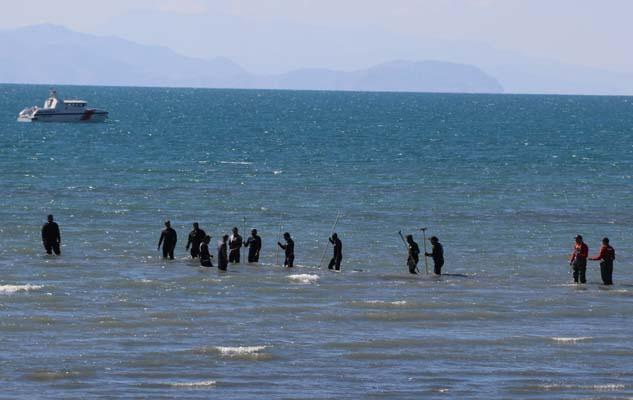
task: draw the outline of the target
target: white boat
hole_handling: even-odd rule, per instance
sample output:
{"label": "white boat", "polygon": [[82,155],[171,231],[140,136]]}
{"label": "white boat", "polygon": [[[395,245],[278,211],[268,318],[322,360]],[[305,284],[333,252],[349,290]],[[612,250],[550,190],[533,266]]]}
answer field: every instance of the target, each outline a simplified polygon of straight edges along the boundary
{"label": "white boat", "polygon": [[57,94],[55,90],[51,90],[50,97],[45,101],[43,109],[35,106],[22,110],[18,116],[18,121],[29,122],[102,122],[109,116],[107,111],[87,107],[87,102],[82,100],[66,100],[58,99]]}

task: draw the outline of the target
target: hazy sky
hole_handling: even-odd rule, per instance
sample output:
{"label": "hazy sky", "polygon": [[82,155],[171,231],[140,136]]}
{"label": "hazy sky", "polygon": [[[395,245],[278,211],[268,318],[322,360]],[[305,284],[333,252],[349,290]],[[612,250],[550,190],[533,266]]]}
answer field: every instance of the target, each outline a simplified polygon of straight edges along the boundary
{"label": "hazy sky", "polygon": [[10,28],[41,23],[59,24],[83,32],[117,36],[143,43],[167,46],[183,54],[202,58],[227,57],[256,72],[281,71],[299,67],[310,66],[350,69],[393,59],[424,60],[432,57],[474,62],[514,53],[537,58],[633,73],[633,52],[629,46],[633,35],[633,1],[625,0],[322,0],[111,0],[97,2],[62,0],[1,0],[0,28]]}

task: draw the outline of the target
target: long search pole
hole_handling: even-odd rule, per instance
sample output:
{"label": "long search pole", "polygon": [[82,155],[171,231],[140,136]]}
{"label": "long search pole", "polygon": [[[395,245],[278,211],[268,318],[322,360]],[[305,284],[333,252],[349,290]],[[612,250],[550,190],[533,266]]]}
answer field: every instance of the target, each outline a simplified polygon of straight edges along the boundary
{"label": "long search pole", "polygon": [[427,229],[428,228],[424,227],[419,229],[423,232],[424,249],[425,255],[424,260],[425,258],[425,272],[428,276],[428,260],[426,256],[427,250],[426,235],[425,233]]}
{"label": "long search pole", "polygon": [[[283,216],[282,216],[280,221],[278,238],[279,242],[281,239],[281,235],[283,223]],[[280,248],[278,244],[276,247],[276,265],[282,266],[279,263],[279,250]]]}
{"label": "long search pole", "polygon": [[[321,268],[321,266],[325,258],[326,253],[329,245],[329,237],[325,244],[324,249],[318,268]],[[336,218],[331,231],[330,237],[334,234],[336,227],[340,217],[340,211],[339,211]]]}
{"label": "long search pole", "polygon": [[[246,218],[244,215],[243,220],[243,233],[242,231],[243,242],[245,239],[247,234],[246,231]],[[241,251],[242,255],[242,263],[246,263],[244,261],[244,250],[245,248],[242,243],[240,251]]]}

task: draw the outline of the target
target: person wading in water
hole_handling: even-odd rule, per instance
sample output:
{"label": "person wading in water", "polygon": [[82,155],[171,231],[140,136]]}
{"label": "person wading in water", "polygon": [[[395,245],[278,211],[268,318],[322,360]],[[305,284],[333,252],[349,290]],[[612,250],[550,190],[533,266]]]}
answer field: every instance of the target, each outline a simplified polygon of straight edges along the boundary
{"label": "person wading in water", "polygon": [[158,249],[160,249],[162,243],[163,258],[174,259],[174,250],[176,246],[177,240],[177,234],[175,230],[171,227],[169,219],[168,221],[165,221],[165,228],[162,232],[158,244]]}
{"label": "person wading in water", "polygon": [[209,250],[209,245],[211,238],[210,236],[206,235],[203,240],[199,247],[199,253],[198,253],[200,261],[200,265],[204,267],[214,267],[211,260],[212,256]]}
{"label": "person wading in water", "polygon": [[283,236],[286,242],[285,245],[279,242],[277,243],[285,252],[285,257],[284,266],[288,268],[292,268],[294,260],[294,242],[289,233],[285,232]]}
{"label": "person wading in water", "polygon": [[189,250],[191,247],[190,253],[192,258],[197,258],[200,250],[200,246],[206,236],[207,236],[205,230],[199,229],[199,225],[196,221],[193,224],[193,230],[189,233],[187,245],[186,246],[186,250]]}
{"label": "person wading in water", "polygon": [[257,233],[257,229],[252,229],[251,233],[251,237],[248,238],[244,244],[244,246],[249,248],[248,257],[248,263],[257,263],[259,259],[259,256],[261,248],[261,237]]}
{"label": "person wading in water", "polygon": [[613,272],[613,268],[615,257],[615,250],[609,243],[609,239],[606,237],[602,239],[602,245],[599,253],[597,256],[589,258],[590,260],[597,261],[601,261],[600,264],[601,277],[604,285],[613,285],[612,276]]}
{"label": "person wading in water", "polygon": [[406,241],[408,249],[408,255],[407,264],[410,274],[417,274],[417,265],[419,261],[419,257],[420,251],[418,244],[413,240],[413,236],[409,234],[406,237]]}
{"label": "person wading in water", "polygon": [[230,236],[228,244],[229,246],[229,250],[228,261],[231,263],[240,263],[240,251],[242,247],[243,241],[241,235],[239,235],[237,226],[232,229],[232,235]]}
{"label": "person wading in water", "polygon": [[432,257],[434,264],[434,273],[437,275],[441,275],[441,270],[444,264],[443,246],[442,246],[437,237],[433,236],[429,239],[432,245],[432,253],[425,253],[425,257]]}
{"label": "person wading in water", "polygon": [[53,251],[55,255],[60,255],[60,249],[61,241],[60,230],[58,224],[54,220],[53,215],[48,215],[47,220],[48,222],[44,224],[41,231],[41,235],[44,248],[49,255],[53,253]]}
{"label": "person wading in water", "polygon": [[333,256],[329,263],[328,268],[330,270],[335,269],[336,271],[340,271],[340,269],[342,258],[342,243],[337,234],[338,233],[333,233],[331,238],[328,238],[329,242],[333,245]]}
{"label": "person wading in water", "polygon": [[577,235],[575,239],[574,249],[572,254],[570,258],[570,263],[573,267],[573,278],[575,283],[579,283],[586,284],[586,271],[587,261],[589,250],[587,245],[583,242],[583,238],[581,235]]}

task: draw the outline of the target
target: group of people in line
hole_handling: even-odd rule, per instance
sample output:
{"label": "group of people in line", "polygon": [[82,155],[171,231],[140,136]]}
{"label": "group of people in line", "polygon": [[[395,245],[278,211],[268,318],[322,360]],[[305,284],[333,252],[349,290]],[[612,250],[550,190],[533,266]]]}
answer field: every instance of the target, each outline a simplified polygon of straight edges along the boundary
{"label": "group of people in line", "polygon": [[[262,244],[261,238],[256,228],[251,230],[251,235],[245,242],[239,233],[238,228],[234,227],[231,235],[223,235],[217,246],[217,266],[220,271],[227,271],[229,263],[235,264],[240,263],[242,246],[248,248],[248,263],[258,263]],[[213,267],[212,255],[209,249],[209,245],[211,238],[204,230],[200,228],[198,223],[194,221],[192,231],[188,234],[188,239],[185,249],[189,251],[192,259],[198,258],[202,267]],[[165,221],[165,228],[161,233],[158,244],[158,250],[162,249],[163,258],[174,259],[174,252],[177,241],[177,233],[171,226],[170,221]],[[283,236],[285,243],[277,242],[278,246],[285,251],[284,266],[291,269],[294,265],[294,241],[289,233],[285,232]],[[337,234],[333,233],[329,240],[333,244],[334,253],[328,267],[329,269],[340,270],[342,258],[342,243]]]}
{"label": "group of people in line", "polygon": [[572,268],[574,283],[586,284],[586,278],[587,260],[600,261],[600,267],[601,277],[604,285],[613,285],[612,275],[615,256],[615,249],[609,243],[609,238],[605,236],[602,240],[602,245],[599,254],[594,257],[589,257],[589,249],[586,243],[584,243],[582,235],[576,235],[575,240],[574,249],[570,257],[569,262]]}
{"label": "group of people in line", "polygon": [[[589,257],[589,249],[582,236],[578,234],[575,238],[574,249],[568,261],[573,271],[573,278],[575,283],[586,284],[586,278],[587,260],[600,261],[600,269],[602,281],[606,285],[613,285],[612,275],[615,256],[615,249],[610,245],[607,237],[603,238],[599,254],[594,257]],[[248,263],[258,263],[262,245],[262,241],[256,228],[251,230],[251,235],[245,242],[239,233],[238,228],[234,227],[231,235],[223,235],[217,246],[217,266],[221,271],[226,271],[229,263],[239,263],[242,246],[248,248]],[[211,237],[194,222],[185,247],[193,259],[198,258],[202,267],[213,267],[212,256],[209,247]],[[47,221],[43,226],[41,231],[42,241],[47,254],[53,254],[60,255],[61,238],[59,226],[54,220],[53,215],[48,215]],[[177,241],[177,233],[171,226],[170,221],[165,221],[158,243],[158,250],[162,249],[162,254],[164,258],[174,259],[174,252]],[[436,236],[432,236],[429,240],[433,250],[424,253],[425,257],[431,257],[434,263],[434,273],[440,276],[444,261],[443,247]],[[406,235],[405,243],[408,249],[407,266],[411,274],[417,274],[420,251],[419,245],[414,241],[413,235]],[[342,242],[335,232],[328,239],[333,247],[333,255],[328,265],[328,269],[340,271],[342,259]],[[289,233],[285,232],[283,236],[285,243],[277,242],[278,246],[285,252],[284,266],[291,269],[294,265],[294,241]]]}
{"label": "group of people in line", "polygon": [[[429,240],[431,242],[432,250],[433,251],[424,253],[425,257],[431,257],[434,263],[434,271],[435,275],[441,275],[441,270],[444,264],[444,254],[443,247],[436,236],[432,236]],[[406,235],[406,243],[408,250],[407,266],[411,274],[417,274],[420,250],[418,244],[414,241],[413,236],[409,234],[410,235]]]}
{"label": "group of people in line", "polygon": [[[217,265],[220,270],[226,271],[229,263],[239,263],[241,258],[241,250],[242,246],[249,248],[248,259],[249,263],[258,263],[261,247],[261,239],[256,229],[252,229],[250,237],[245,241],[239,233],[237,226],[232,229],[232,235],[223,235],[217,247]],[[185,250],[190,252],[192,259],[198,258],[202,267],[213,267],[212,259],[213,257],[210,251],[209,246],[211,238],[204,230],[200,228],[198,223],[194,221],[192,230],[189,234]],[[174,259],[174,252],[177,241],[177,233],[171,226],[170,221],[165,221],[165,228],[161,233],[158,244],[158,250],[162,249],[163,258]]]}

